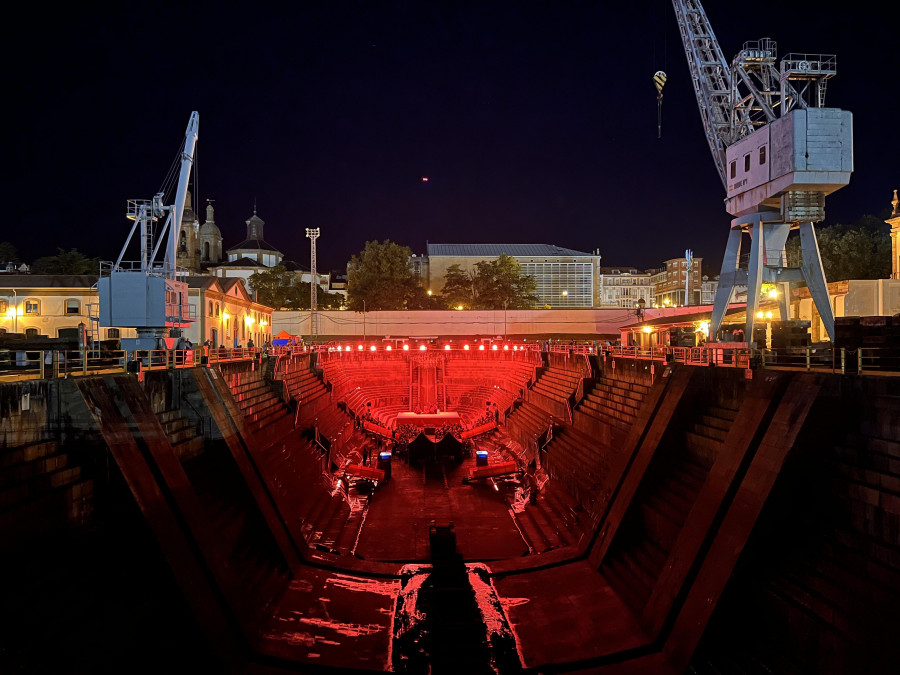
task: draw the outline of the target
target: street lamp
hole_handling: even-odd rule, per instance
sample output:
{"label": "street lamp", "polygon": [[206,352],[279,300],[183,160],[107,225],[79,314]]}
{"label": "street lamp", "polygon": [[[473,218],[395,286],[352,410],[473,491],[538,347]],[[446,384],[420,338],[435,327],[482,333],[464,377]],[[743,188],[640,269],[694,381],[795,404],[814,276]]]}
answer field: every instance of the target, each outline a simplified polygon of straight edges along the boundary
{"label": "street lamp", "polygon": [[562,292],[562,296],[564,301],[564,306],[568,307],[567,306],[567,300],[568,292],[567,290],[563,290]]}
{"label": "street lamp", "polygon": [[637,300],[635,313],[639,320],[639,321],[643,321],[644,315],[644,311],[646,304],[646,300],[642,297]]}

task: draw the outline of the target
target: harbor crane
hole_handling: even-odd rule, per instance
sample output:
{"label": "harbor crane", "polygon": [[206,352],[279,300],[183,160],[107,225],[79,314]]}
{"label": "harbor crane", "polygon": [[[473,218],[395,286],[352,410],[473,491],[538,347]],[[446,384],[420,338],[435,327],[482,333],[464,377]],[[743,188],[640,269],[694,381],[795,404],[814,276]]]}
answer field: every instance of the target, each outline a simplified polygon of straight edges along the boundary
{"label": "harbor crane", "polygon": [[[852,113],[824,106],[827,81],[836,74],[836,56],[825,54],[788,54],[778,61],[776,41],[767,38],[746,42],[730,64],[725,59],[700,0],[672,0],[709,148],[726,193],[725,210],[733,216],[713,309],[710,334],[715,340],[736,286],[747,285],[746,340],[753,342],[753,330],[763,283],[772,284],[777,291],[782,321],[790,320],[789,282],[805,281],[828,335],[834,340],[834,318],[813,224],[824,219],[825,196],[848,184],[853,170]],[[791,229],[800,234],[800,260],[788,260],[784,248]],[[749,256],[742,256],[742,238],[745,233],[751,236]]]}
{"label": "harbor crane", "polygon": [[[195,110],[190,117],[177,161],[178,175],[174,182],[175,193],[173,205],[164,205],[164,199],[173,186],[169,180],[151,200],[128,200],[126,217],[134,223],[115,263],[103,263],[98,284],[99,306],[99,325],[104,326],[129,327],[136,329],[138,338],[122,338],[122,348],[130,354],[136,350],[150,350],[159,348],[164,337],[180,337],[180,331],[197,318],[195,308],[189,304],[187,284],[179,274],[176,264],[176,250],[198,135],[199,115]],[[125,254],[137,231],[139,237],[141,258],[137,261],[123,261]],[[162,260],[157,259],[164,241],[165,245]],[[169,177],[174,176],[174,165]],[[163,219],[162,228],[157,225]]]}

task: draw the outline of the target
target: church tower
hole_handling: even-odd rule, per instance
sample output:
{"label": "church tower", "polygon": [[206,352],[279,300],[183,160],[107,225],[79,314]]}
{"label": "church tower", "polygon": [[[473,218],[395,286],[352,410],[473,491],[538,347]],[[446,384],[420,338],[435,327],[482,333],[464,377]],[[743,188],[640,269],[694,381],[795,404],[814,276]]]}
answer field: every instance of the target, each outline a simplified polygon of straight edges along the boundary
{"label": "church tower", "polygon": [[199,223],[192,207],[192,197],[190,189],[186,194],[184,210],[180,229],[179,240],[177,246],[176,262],[177,266],[185,268],[191,273],[200,273]]}
{"label": "church tower", "polygon": [[207,200],[208,204],[206,208],[206,218],[204,223],[200,229],[199,237],[200,257],[200,261],[203,266],[209,266],[218,264],[222,262],[222,235],[214,220],[214,208],[212,204],[212,200]]}

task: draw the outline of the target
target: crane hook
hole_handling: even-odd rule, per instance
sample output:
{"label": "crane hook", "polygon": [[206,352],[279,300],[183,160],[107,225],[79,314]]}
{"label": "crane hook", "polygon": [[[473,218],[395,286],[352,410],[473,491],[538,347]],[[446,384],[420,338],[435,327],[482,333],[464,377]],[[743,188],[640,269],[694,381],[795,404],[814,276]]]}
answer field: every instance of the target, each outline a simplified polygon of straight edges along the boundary
{"label": "crane hook", "polygon": [[662,104],[663,96],[662,91],[666,81],[667,77],[665,72],[660,70],[654,74],[653,78],[658,94],[657,98],[658,104],[658,138],[661,138],[661,124]]}

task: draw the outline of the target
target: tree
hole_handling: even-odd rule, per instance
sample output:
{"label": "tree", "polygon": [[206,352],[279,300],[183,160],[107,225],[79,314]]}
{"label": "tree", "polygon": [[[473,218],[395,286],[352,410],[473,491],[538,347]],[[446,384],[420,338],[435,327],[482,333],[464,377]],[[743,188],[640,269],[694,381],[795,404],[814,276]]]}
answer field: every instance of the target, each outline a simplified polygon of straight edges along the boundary
{"label": "tree", "polygon": [[284,265],[280,265],[252,274],[248,280],[249,288],[256,293],[257,302],[276,309],[299,309],[301,290],[295,282],[295,276],[292,272],[288,272]]}
{"label": "tree", "polygon": [[[874,279],[889,278],[891,270],[891,242],[886,224],[873,216],[864,216],[852,226],[840,224],[817,228],[817,239],[826,279],[828,282],[852,279]],[[794,237],[788,240],[787,251],[788,259],[799,260],[799,237]]]}
{"label": "tree", "polygon": [[381,242],[376,241],[367,241],[363,250],[357,255],[353,255],[348,265],[348,307],[356,311],[415,309],[428,304],[428,297],[418,277],[412,271],[409,262],[412,253],[409,247],[399,245],[388,240]]}
{"label": "tree", "polygon": [[533,276],[523,274],[521,266],[513,257],[503,254],[495,260],[483,261],[476,264],[473,272],[466,272],[458,265],[451,265],[447,270],[442,296],[450,308],[461,306],[472,309],[525,309],[533,307],[537,301],[536,290],[537,284]]}
{"label": "tree", "polygon": [[[310,308],[310,283],[301,281],[298,274],[287,271],[285,265],[280,265],[252,274],[248,280],[249,286],[256,294],[257,301],[275,309],[302,310]],[[318,309],[339,309],[343,302],[343,297],[337,293],[330,293],[320,289],[317,293],[317,303]]]}
{"label": "tree", "polygon": [[14,245],[7,241],[0,242],[0,263],[19,263],[17,248]]}
{"label": "tree", "polygon": [[34,261],[32,268],[33,274],[55,274],[88,275],[99,274],[100,263],[98,258],[88,258],[74,248],[68,251],[58,247],[58,253],[54,256],[44,256]]}

